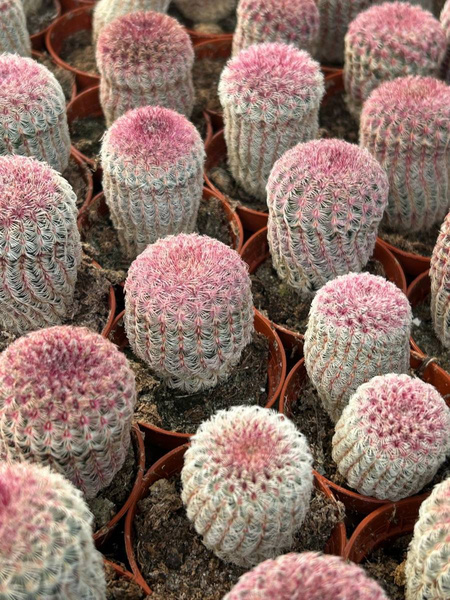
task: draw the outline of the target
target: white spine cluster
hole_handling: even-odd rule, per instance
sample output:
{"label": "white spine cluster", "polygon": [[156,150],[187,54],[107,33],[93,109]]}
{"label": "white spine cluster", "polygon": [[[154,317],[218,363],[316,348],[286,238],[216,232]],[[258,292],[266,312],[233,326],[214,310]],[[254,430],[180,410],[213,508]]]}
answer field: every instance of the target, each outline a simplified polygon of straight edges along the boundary
{"label": "white spine cluster", "polygon": [[445,347],[450,349],[450,212],[441,227],[440,233],[432,254],[430,271],[431,287],[431,311],[435,333]]}
{"label": "white spine cluster", "polygon": [[238,0],[175,0],[176,7],[180,10],[184,17],[196,23],[215,23],[229,16],[235,10]]}
{"label": "white spine cluster", "polygon": [[26,20],[22,0],[0,0],[0,52],[16,54],[26,57],[31,57],[31,43],[26,24]]}

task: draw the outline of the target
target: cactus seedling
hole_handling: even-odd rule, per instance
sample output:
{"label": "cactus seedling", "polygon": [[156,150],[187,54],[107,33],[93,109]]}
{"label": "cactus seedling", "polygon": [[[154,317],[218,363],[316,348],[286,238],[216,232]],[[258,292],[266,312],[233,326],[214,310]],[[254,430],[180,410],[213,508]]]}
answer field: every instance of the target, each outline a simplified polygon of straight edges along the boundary
{"label": "cactus seedling", "polygon": [[201,22],[212,23],[217,22],[229,16],[236,9],[237,0],[175,0],[176,7],[180,10],[184,17],[194,22]]}
{"label": "cactus seedling", "polygon": [[446,218],[441,227],[440,233],[432,254],[430,271],[431,287],[431,311],[435,333],[445,347],[450,349],[450,212]]}
{"label": "cactus seedling", "polygon": [[26,24],[26,19],[22,0],[0,0],[0,53],[11,53],[26,57],[30,57],[31,53],[31,43]]}

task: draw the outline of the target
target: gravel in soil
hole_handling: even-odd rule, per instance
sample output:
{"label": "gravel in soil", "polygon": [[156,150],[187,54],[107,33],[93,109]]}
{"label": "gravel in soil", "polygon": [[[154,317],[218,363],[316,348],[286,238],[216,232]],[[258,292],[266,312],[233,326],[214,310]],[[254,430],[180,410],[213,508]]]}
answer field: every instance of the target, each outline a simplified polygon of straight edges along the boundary
{"label": "gravel in soil", "polygon": [[355,144],[359,144],[359,128],[358,124],[354,119],[348,110],[345,101],[344,92],[339,92],[329,98],[328,102],[322,104],[319,115],[319,137],[324,138],[339,138]]}
{"label": "gravel in soil", "polygon": [[233,207],[240,206],[263,212],[268,212],[267,203],[253,197],[246,192],[235,180],[228,166],[226,159],[223,159],[218,166],[214,167],[208,171],[208,176],[213,184],[223,193],[227,200]]}
{"label": "gravel in soil", "polygon": [[88,187],[84,171],[87,167],[80,166],[72,156],[70,156],[68,166],[62,175],[70,184],[77,197],[77,207],[79,208],[85,203]]}
{"label": "gravel in soil", "polygon": [[396,232],[382,223],[379,229],[379,237],[399,249],[411,253],[420,255],[426,257],[431,257],[437,239],[440,231],[441,223],[437,223],[429,230],[421,230],[417,232]]}
{"label": "gravel in soil", "polygon": [[56,19],[58,12],[56,4],[53,0],[43,0],[42,4],[36,12],[30,12],[27,16],[27,28],[30,36],[34,35],[44,30]]}
{"label": "gravel in soil", "polygon": [[126,578],[119,575],[109,564],[105,564],[105,572],[107,589],[106,592],[106,600],[144,600],[145,598],[149,598],[136,583],[130,581]]}
{"label": "gravel in soil", "polygon": [[73,67],[81,71],[86,72],[92,75],[99,75],[95,58],[95,49],[92,40],[92,32],[89,30],[80,30],[67,37],[64,41],[60,53],[60,58]]}
{"label": "gravel in soil", "polygon": [[235,11],[228,17],[216,23],[195,23],[190,20],[185,18],[183,15],[172,2],[167,13],[180,22],[186,29],[190,29],[200,34],[214,35],[228,33],[232,33],[235,31],[237,18]]}
{"label": "gravel in soil", "polygon": [[369,576],[376,580],[386,592],[390,600],[405,600],[405,566],[408,547],[413,535],[409,534],[401,537],[386,544],[371,553],[362,564]]}
{"label": "gravel in soil", "polygon": [[56,64],[48,54],[44,52],[38,56],[35,60],[50,70],[56,78],[62,87],[66,102],[69,102],[72,98],[73,91],[73,87],[75,80],[74,74],[64,69]]}
{"label": "gravel in soil", "polygon": [[[152,597],[156,600],[220,600],[232,588],[239,578],[247,569],[223,562],[205,547],[193,526],[187,519],[180,495],[181,490],[180,475],[167,480],[159,480],[152,485],[148,497],[140,501],[135,519],[135,547],[138,563],[145,579],[152,590]],[[320,492],[314,491],[310,509],[292,550],[298,552],[309,550],[322,550],[337,522],[343,519],[344,512],[341,504],[327,498]]]}
{"label": "gravel in soil", "polygon": [[445,370],[450,372],[450,349],[444,347],[436,335],[434,331],[430,305],[430,295],[425,300],[425,301],[413,308],[412,337],[418,346],[427,356],[436,358],[436,362]]}

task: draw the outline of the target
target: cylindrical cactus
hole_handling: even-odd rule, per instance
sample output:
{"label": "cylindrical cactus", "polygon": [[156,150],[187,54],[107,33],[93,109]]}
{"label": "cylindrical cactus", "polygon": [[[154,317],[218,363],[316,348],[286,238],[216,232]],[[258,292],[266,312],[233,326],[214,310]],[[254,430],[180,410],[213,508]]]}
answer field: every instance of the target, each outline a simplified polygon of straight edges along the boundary
{"label": "cylindrical cactus", "polygon": [[437,390],[431,385],[405,374],[399,375],[392,373],[375,377],[358,388],[349,401],[336,425],[332,443],[332,455],[339,471],[350,486],[362,494],[384,500],[397,501],[417,493],[433,478],[450,453],[450,410]]}
{"label": "cylindrical cactus", "polygon": [[224,561],[248,567],[273,557],[291,546],[296,532],[303,522],[309,507],[313,481],[312,459],[306,439],[287,418],[274,411],[255,406],[237,406],[217,413],[199,427],[185,455],[181,476],[182,486],[182,500],[186,507],[187,515],[206,546]]}
{"label": "cylindrical cactus", "polygon": [[300,554],[292,553],[280,556],[273,560],[266,560],[242,576],[238,582],[223,600],[379,600],[388,600],[383,590],[376,581],[369,578],[361,567],[352,563],[346,563],[340,557],[310,552],[305,552]]}
{"label": "cylindrical cactus", "polygon": [[186,18],[194,22],[215,23],[229,16],[235,10],[238,0],[175,0],[174,3],[176,6],[184,16]]}
{"label": "cylindrical cactus", "polygon": [[415,525],[413,538],[408,551],[405,567],[406,582],[405,595],[405,600],[448,600],[450,592],[450,545],[449,541],[450,519],[450,477],[439,484],[435,486],[431,494],[420,506],[419,518]]}
{"label": "cylindrical cactus", "polygon": [[0,156],[0,327],[8,331],[18,334],[51,325],[60,324],[72,304],[77,276],[77,270],[81,260],[81,244],[77,224],[76,196],[68,182],[46,164],[31,158],[18,156]]}
{"label": "cylindrical cactus", "polygon": [[240,0],[237,12],[237,24],[235,33],[233,37],[233,43],[232,54],[236,55],[245,48],[254,44],[269,42],[279,42],[293,45],[300,49],[305,50],[313,54],[315,50],[319,29],[319,13],[315,0]]}
{"label": "cylindrical cactus", "polygon": [[106,600],[106,586],[102,555],[95,548],[92,536],[92,516],[79,491],[65,478],[46,467],[28,464],[0,463],[0,598],[7,600],[31,599],[60,600],[76,599],[91,600]]}
{"label": "cylindrical cactus", "polygon": [[324,80],[318,63],[312,60],[308,53],[285,44],[269,43],[254,45],[244,50],[227,64],[222,73],[219,85],[220,100],[224,110],[225,134],[230,169],[236,181],[250,194],[262,200],[266,199],[266,186],[269,175],[275,161],[294,145],[315,138],[318,132],[318,111],[324,91]]}
{"label": "cylindrical cactus", "polygon": [[127,112],[113,124],[104,137],[101,153],[103,172],[103,187],[114,225],[118,232],[120,243],[129,257],[134,258],[151,243],[164,236],[184,232],[189,233],[194,230],[201,198],[203,182],[204,148],[203,142],[195,126],[183,116],[169,109],[147,106]]}
{"label": "cylindrical cactus", "polygon": [[45,161],[58,172],[63,172],[68,165],[70,152],[70,138],[67,120],[65,96],[60,84],[46,67],[31,59],[10,54],[2,54],[0,58],[0,78],[1,82],[0,105],[0,155],[17,154],[34,157],[41,161]]}
{"label": "cylindrical cactus", "polygon": [[31,43],[26,24],[26,19],[22,0],[0,0],[0,53],[11,53],[26,57],[31,57]]}
{"label": "cylindrical cactus", "polygon": [[64,475],[90,499],[110,483],[123,464],[129,449],[131,425],[136,395],[134,374],[125,357],[112,342],[85,328],[61,326],[39,330],[16,340],[0,356],[0,460],[26,460],[50,466]]}
{"label": "cylindrical cactus", "polygon": [[447,49],[445,57],[442,64],[442,70],[441,72],[442,76],[447,83],[450,84],[450,0],[447,0],[445,3],[440,16],[440,21],[443,29],[446,36],[447,44]]}
{"label": "cylindrical cactus", "polygon": [[441,223],[448,209],[448,199],[450,164],[450,88],[444,83],[433,78],[409,76],[386,82],[375,89],[363,105],[360,124],[360,142],[380,163],[389,176],[389,199],[384,218],[388,226],[395,230],[412,231],[428,230],[436,223]]}
{"label": "cylindrical cactus", "polygon": [[251,285],[247,267],[236,252],[217,240],[195,234],[181,234],[161,239],[149,246],[131,265],[125,285],[125,328],[133,351],[172,387],[194,392],[214,386],[219,381],[227,378],[232,368],[239,362],[242,351],[251,340],[253,332],[253,315]]}
{"label": "cylindrical cactus", "polygon": [[324,407],[332,420],[336,423],[349,399],[359,386],[377,375],[392,373],[406,373],[409,366],[409,341],[412,317],[410,304],[404,293],[393,284],[380,277],[365,273],[350,273],[327,283],[316,295],[312,302],[305,338],[304,353],[307,373],[318,393]]}
{"label": "cylindrical cactus", "polygon": [[358,15],[352,22],[345,37],[345,51],[344,82],[348,106],[354,116],[359,116],[362,105],[376,87],[386,81],[410,75],[431,76],[438,76],[446,49],[445,35],[439,22],[428,11],[405,2],[387,2],[372,7]]}
{"label": "cylindrical cactus", "polygon": [[431,287],[431,312],[435,333],[445,347],[450,349],[450,214],[449,212],[441,227],[440,233],[432,254],[430,271]]}
{"label": "cylindrical cactus", "polygon": [[268,239],[273,264],[280,278],[306,296],[315,292],[329,280],[352,271],[361,271],[368,261],[374,249],[377,232],[388,198],[388,183],[386,174],[374,158],[364,149],[341,140],[331,139],[312,141],[297,145],[285,153],[275,164],[270,175],[267,187],[267,202],[269,210],[268,227]]}
{"label": "cylindrical cactus", "polygon": [[194,102],[194,91],[192,79],[192,70],[194,59],[194,51],[188,34],[176,20],[166,15],[154,12],[135,12],[116,19],[103,28],[97,43],[96,60],[101,77],[100,88],[100,100],[108,127],[121,115],[132,109],[147,105],[160,106],[174,110],[189,117],[192,111]]}

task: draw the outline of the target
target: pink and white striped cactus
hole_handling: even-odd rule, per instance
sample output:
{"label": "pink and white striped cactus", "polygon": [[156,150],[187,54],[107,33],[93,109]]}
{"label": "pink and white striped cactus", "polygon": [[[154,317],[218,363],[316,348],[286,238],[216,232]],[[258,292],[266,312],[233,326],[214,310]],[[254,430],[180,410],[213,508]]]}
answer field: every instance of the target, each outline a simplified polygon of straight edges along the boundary
{"label": "pink and white striped cactus", "polygon": [[450,349],[450,214],[449,212],[441,227],[440,233],[432,254],[430,271],[431,287],[431,311],[435,333],[445,347]]}
{"label": "pink and white striped cactus", "polygon": [[16,54],[26,57],[31,57],[31,43],[29,34],[27,29],[25,8],[23,4],[22,0],[0,0],[0,52]]}

